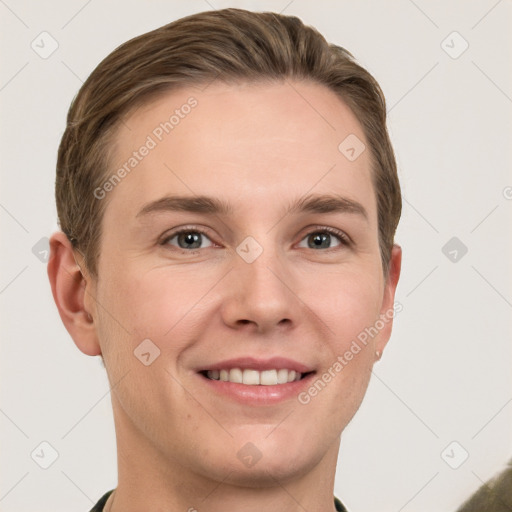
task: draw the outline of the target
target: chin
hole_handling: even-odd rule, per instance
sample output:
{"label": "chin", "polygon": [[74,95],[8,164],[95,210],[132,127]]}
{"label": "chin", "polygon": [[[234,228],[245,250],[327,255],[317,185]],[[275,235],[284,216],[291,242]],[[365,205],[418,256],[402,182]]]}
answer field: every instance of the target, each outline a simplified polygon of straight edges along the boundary
{"label": "chin", "polygon": [[[308,460],[302,453],[300,457],[291,458],[287,452],[283,451],[270,455],[264,456],[252,466],[248,467],[241,463],[233,464],[232,461],[226,461],[226,472],[230,475],[224,482],[241,487],[254,488],[258,488],[275,487],[276,483],[285,484],[290,481],[296,480],[309,473],[316,464],[316,460]],[[297,448],[297,452],[300,452],[300,448]]]}
{"label": "chin", "polygon": [[319,445],[317,435],[308,437],[306,433],[284,429],[280,432],[253,427],[249,429],[243,429],[243,436],[240,432],[222,446],[218,446],[216,450],[209,450],[207,474],[230,475],[225,481],[237,486],[254,488],[275,486],[277,481],[284,483],[302,477],[311,471],[322,459],[325,455],[325,447]]}

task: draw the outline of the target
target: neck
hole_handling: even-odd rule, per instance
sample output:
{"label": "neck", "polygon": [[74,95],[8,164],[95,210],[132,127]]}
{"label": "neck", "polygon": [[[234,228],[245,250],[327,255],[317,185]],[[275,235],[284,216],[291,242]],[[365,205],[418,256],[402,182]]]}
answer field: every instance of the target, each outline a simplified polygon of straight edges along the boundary
{"label": "neck", "polygon": [[190,512],[224,512],[229,509],[244,512],[304,512],[334,512],[333,490],[339,445],[339,436],[331,445],[328,451],[314,464],[293,474],[287,470],[285,477],[260,466],[258,473],[251,473],[252,477],[239,478],[235,471],[208,475],[201,474],[196,468],[185,467],[178,461],[163,455],[130,421],[120,407],[114,407],[114,413],[118,453],[118,486],[105,507],[105,512],[133,512],[144,510],[159,512],[178,510]]}

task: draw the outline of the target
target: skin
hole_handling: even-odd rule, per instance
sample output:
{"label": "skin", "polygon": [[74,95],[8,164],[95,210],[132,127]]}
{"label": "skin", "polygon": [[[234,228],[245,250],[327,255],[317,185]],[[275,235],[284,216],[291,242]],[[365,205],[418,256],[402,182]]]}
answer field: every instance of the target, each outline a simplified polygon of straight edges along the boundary
{"label": "skin", "polygon": [[[54,298],[65,326],[80,350],[89,355],[103,355],[110,383],[118,448],[118,487],[105,508],[117,512],[187,510],[294,511],[333,511],[333,487],[341,433],[356,412],[367,389],[376,351],[382,352],[391,334],[392,320],[306,405],[295,397],[271,406],[244,405],[212,392],[195,370],[199,367],[238,356],[285,356],[313,367],[321,376],[364,330],[392,308],[401,265],[401,249],[394,245],[388,277],[383,275],[378,239],[376,199],[371,180],[369,150],[350,163],[337,146],[351,133],[367,144],[360,124],[349,108],[328,89],[318,84],[293,82],[274,84],[212,84],[204,90],[195,87],[166,94],[128,115],[116,138],[115,171],[173,111],[194,95],[199,104],[103,199],[109,201],[104,218],[97,280],[92,278],[62,232],[53,234],[48,271]],[[168,194],[213,196],[233,205],[230,216],[168,211],[136,218],[143,206]],[[353,213],[286,213],[290,202],[311,193],[340,195],[362,204],[368,217]],[[208,231],[193,251],[175,236],[164,245],[158,243],[175,228],[190,226]],[[147,367],[132,353],[146,337],[161,349],[160,356]],[[235,250],[247,236],[253,237],[264,250],[254,262],[248,264]],[[340,230],[353,240],[347,247],[333,235],[318,249],[311,241],[325,226]],[[242,464],[236,454],[248,441],[256,446],[262,458],[251,468]]]}

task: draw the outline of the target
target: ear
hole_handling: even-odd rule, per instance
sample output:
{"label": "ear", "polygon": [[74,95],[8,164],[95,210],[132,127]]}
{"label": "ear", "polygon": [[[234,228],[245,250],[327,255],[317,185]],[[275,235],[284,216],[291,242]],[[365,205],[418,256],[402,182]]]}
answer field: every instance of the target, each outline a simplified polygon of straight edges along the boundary
{"label": "ear", "polygon": [[396,289],[400,276],[402,256],[402,251],[400,245],[394,244],[392,249],[387,278],[385,283],[382,307],[380,313],[381,317],[385,323],[376,341],[375,349],[382,354],[385,347],[391,335],[394,314],[401,310],[394,307],[394,301]]}
{"label": "ear", "polygon": [[80,263],[82,270],[77,263],[74,256],[80,256],[73,248],[67,237],[62,231],[53,234],[50,239],[50,255],[47,270],[54,300],[58,309],[62,322],[78,347],[83,353],[93,356],[102,354],[98,338],[94,319],[96,318],[95,281],[88,276],[84,264]]}

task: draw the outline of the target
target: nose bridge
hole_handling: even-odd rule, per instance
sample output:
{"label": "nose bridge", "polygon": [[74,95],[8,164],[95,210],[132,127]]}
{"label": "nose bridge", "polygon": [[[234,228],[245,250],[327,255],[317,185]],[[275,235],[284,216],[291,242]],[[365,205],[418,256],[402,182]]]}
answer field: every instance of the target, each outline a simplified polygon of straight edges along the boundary
{"label": "nose bridge", "polygon": [[274,242],[272,235],[260,236],[261,243],[253,237],[248,237],[242,241],[236,249],[237,254],[225,305],[225,320],[231,324],[252,322],[258,325],[260,329],[274,326],[285,320],[293,322],[297,314],[298,300],[293,291],[293,278],[291,273],[287,271],[285,258]]}

